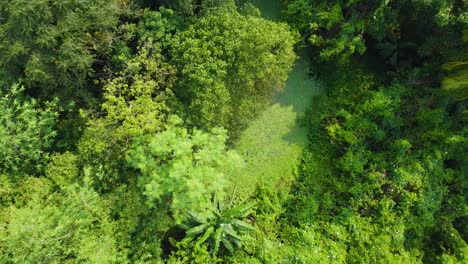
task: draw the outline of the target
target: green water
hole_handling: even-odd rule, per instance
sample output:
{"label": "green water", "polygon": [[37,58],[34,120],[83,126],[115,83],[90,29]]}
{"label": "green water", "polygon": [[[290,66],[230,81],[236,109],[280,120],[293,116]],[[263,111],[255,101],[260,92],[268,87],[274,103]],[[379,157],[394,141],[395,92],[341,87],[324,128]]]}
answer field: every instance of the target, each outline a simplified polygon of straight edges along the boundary
{"label": "green water", "polygon": [[282,7],[281,6],[281,0],[280,1],[274,0],[251,0],[251,3],[261,10],[263,17],[271,20],[278,21],[280,20]]}
{"label": "green water", "polygon": [[[248,196],[260,185],[288,187],[295,178],[297,169],[303,149],[308,144],[308,128],[298,120],[310,106],[312,97],[320,92],[319,84],[308,76],[308,63],[305,57],[300,57],[288,77],[285,90],[277,94],[270,107],[266,109],[255,119],[251,121],[248,127],[242,134],[236,147],[237,151],[242,154],[247,163],[237,177],[237,188],[243,195]],[[280,1],[266,1],[254,0],[253,4],[259,8],[266,19],[279,20],[281,8]]]}

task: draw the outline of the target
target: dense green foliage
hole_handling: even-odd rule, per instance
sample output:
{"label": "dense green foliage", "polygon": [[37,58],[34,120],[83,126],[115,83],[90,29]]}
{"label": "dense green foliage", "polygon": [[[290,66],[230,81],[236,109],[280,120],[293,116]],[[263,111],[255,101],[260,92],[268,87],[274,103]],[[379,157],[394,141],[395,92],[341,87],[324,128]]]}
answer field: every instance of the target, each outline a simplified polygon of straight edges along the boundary
{"label": "dense green foliage", "polygon": [[242,129],[245,123],[269,103],[275,91],[282,89],[295,57],[292,48],[294,40],[286,25],[270,22],[260,18],[242,15],[235,11],[222,11],[213,11],[199,20],[185,31],[175,37],[173,45],[172,57],[180,72],[180,82],[175,92],[188,106],[188,112],[193,123],[199,126],[210,128],[216,126],[222,126],[228,128],[233,134]]}
{"label": "dense green foliage", "polygon": [[[9,207],[4,214],[10,220],[0,234],[2,238],[2,262],[7,263],[63,262],[67,261],[95,263],[108,263],[117,261],[120,254],[117,250],[114,234],[114,224],[109,220],[108,211],[103,202],[99,199],[99,195],[88,187],[82,187],[77,184],[73,184],[66,186],[62,193],[52,193],[50,183],[47,179],[32,179],[25,184],[35,184],[38,190],[30,190],[34,193],[20,195],[32,195],[21,208]],[[24,189],[20,191],[29,191]]]}
{"label": "dense green foliage", "polygon": [[86,83],[87,77],[93,74],[93,64],[97,63],[96,58],[109,52],[113,38],[113,31],[118,22],[118,17],[121,7],[117,1],[47,1],[37,0],[25,2],[16,0],[0,2],[0,37],[0,65],[6,74],[7,80],[15,81],[21,79],[32,89],[37,89],[36,93],[61,93],[62,95],[73,96],[68,93],[78,93]]}
{"label": "dense green foliage", "polygon": [[420,57],[437,56],[447,51],[446,47],[453,47],[453,43],[449,43],[468,23],[466,12],[468,5],[466,1],[455,0],[439,1],[388,0],[368,1],[354,0],[336,1],[292,0],[286,1],[286,8],[284,12],[286,19],[301,32],[308,43],[316,48],[321,58],[328,60],[345,60],[354,54],[362,54],[370,47],[377,49],[389,64],[397,65],[402,60],[415,60],[415,54]]}
{"label": "dense green foliage", "polygon": [[[419,87],[420,91],[416,93],[398,82],[385,87],[377,86],[372,77],[363,72],[346,68],[344,72],[339,72],[342,77],[339,81],[331,80],[327,96],[317,102],[319,111],[312,119],[311,147],[304,155],[300,184],[295,187],[299,195],[292,200],[291,219],[299,224],[310,223],[330,222],[345,229],[347,239],[342,240],[343,246],[347,249],[346,262],[414,262],[435,260],[434,252],[450,255],[457,262],[466,262],[468,246],[459,246],[462,236],[453,226],[455,221],[464,217],[468,209],[466,205],[466,178],[460,176],[466,174],[465,156],[466,148],[466,110],[464,105],[452,105],[440,95],[440,101],[435,103],[433,97],[438,93],[437,88],[427,88]],[[449,107],[453,107],[452,112],[449,119]],[[362,102],[356,106],[355,101]]]}
{"label": "dense green foliage", "polygon": [[461,0],[329,1],[301,0],[276,1],[244,0],[178,0],[174,1],[120,0],[30,0],[0,1],[0,263],[468,263],[468,176],[467,43],[468,3]]}
{"label": "dense green foliage", "polygon": [[47,161],[48,157],[47,149],[51,147],[55,134],[54,127],[58,115],[56,111],[55,102],[44,102],[44,106],[40,107],[35,99],[30,99],[23,95],[24,88],[14,84],[10,89],[6,95],[0,94],[0,153],[1,157],[0,166],[0,172],[8,173],[9,172],[17,174],[40,172]]}
{"label": "dense green foliage", "polygon": [[155,202],[169,204],[176,223],[181,223],[187,211],[194,211],[202,219],[212,216],[215,209],[211,201],[215,193],[219,200],[224,196],[224,182],[226,181],[223,171],[235,166],[239,159],[234,153],[226,153],[224,147],[226,136],[224,131],[215,128],[211,134],[206,134],[201,131],[195,130],[190,135],[185,128],[177,127],[181,121],[176,117],[171,117],[164,132],[155,134],[148,139],[142,138],[145,143],[137,142],[129,154],[128,161],[131,166],[139,169],[142,174],[139,178],[139,183],[142,187],[150,205]]}

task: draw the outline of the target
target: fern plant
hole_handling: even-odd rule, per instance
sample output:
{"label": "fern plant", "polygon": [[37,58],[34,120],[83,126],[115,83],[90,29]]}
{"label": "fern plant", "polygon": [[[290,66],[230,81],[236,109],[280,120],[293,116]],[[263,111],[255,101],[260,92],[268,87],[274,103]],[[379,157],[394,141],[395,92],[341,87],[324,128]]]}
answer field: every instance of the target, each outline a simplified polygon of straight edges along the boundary
{"label": "fern plant", "polygon": [[188,220],[180,226],[182,228],[186,230],[186,236],[180,242],[176,243],[178,246],[195,248],[193,247],[198,247],[204,243],[207,243],[212,255],[216,257],[223,247],[230,252],[233,252],[242,245],[243,239],[239,233],[243,231],[253,231],[255,227],[245,222],[245,219],[253,213],[254,203],[246,203],[230,204],[226,206],[220,201],[215,201],[216,205],[216,209],[212,217],[202,219],[192,212],[188,212]]}

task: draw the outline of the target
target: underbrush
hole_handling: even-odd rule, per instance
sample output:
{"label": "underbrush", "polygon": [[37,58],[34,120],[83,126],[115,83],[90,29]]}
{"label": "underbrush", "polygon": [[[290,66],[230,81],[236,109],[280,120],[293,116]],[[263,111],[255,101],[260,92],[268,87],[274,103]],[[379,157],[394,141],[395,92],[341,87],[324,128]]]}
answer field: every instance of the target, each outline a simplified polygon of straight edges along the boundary
{"label": "underbrush", "polygon": [[[316,98],[314,106],[316,111],[310,115],[310,144],[302,159],[299,178],[294,185],[282,219],[285,223],[294,224],[295,228],[284,229],[286,236],[308,233],[309,238],[324,237],[319,244],[310,245],[312,249],[323,250],[335,245],[326,259],[331,263],[343,262],[352,263],[410,263],[419,262],[442,263],[459,263],[468,261],[468,251],[466,231],[457,224],[467,215],[466,142],[467,103],[454,101],[441,93],[438,87],[409,85],[402,78],[383,85],[369,70],[357,65],[337,67],[335,72],[321,75],[334,77],[323,78],[327,93]],[[320,255],[311,259],[308,253],[298,263],[323,263]],[[334,233],[330,229],[340,230]]]}

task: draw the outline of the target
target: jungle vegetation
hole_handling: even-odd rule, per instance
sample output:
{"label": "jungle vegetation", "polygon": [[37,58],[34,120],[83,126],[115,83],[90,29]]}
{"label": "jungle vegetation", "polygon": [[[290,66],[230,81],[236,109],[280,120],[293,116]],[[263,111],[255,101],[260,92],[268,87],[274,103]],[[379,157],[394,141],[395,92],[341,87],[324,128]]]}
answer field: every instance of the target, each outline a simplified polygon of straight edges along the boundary
{"label": "jungle vegetation", "polygon": [[0,3],[0,263],[468,263],[468,2],[463,0],[277,0],[7,0]]}

